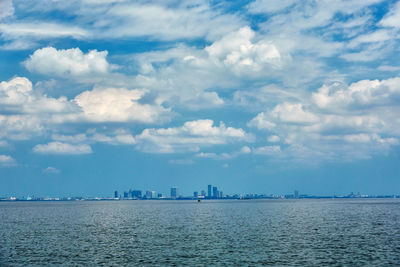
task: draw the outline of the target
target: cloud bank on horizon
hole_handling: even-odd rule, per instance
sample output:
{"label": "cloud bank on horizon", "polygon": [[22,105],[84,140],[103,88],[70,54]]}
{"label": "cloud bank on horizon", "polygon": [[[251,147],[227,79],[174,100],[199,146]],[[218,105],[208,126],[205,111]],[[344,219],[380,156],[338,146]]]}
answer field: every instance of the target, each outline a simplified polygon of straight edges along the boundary
{"label": "cloud bank on horizon", "polygon": [[[33,153],[39,157],[47,153],[55,156],[96,154],[96,145],[128,146],[143,153],[185,154],[186,162],[194,163],[198,160],[228,160],[239,157],[264,157],[266,161],[302,163],[355,161],[388,154],[400,144],[400,2],[375,0],[295,1],[258,0],[246,2],[189,0],[182,3],[178,1],[79,0],[65,1],[39,0],[0,0],[0,11],[0,75],[0,166],[17,166],[18,156],[11,147],[20,142],[28,142]],[[44,172],[52,173],[60,171],[49,167]]]}

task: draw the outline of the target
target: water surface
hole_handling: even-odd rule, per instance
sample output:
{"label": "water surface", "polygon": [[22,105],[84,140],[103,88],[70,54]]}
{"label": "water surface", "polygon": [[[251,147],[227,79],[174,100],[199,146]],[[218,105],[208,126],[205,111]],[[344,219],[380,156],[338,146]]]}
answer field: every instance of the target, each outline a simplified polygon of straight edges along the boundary
{"label": "water surface", "polygon": [[153,201],[45,202],[0,202],[0,266],[41,266],[45,265],[88,266],[98,265],[111,266],[163,266],[178,265],[199,266],[210,265],[243,266],[266,265],[270,266],[341,265],[355,266],[400,264],[400,201],[396,199],[357,199],[301,200],[229,200],[196,202],[192,201]]}

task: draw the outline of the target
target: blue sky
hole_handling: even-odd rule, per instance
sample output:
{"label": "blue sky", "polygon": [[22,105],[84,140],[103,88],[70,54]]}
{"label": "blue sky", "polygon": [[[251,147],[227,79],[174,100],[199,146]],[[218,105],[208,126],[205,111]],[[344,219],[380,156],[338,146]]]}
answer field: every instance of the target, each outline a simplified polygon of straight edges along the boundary
{"label": "blue sky", "polygon": [[183,194],[190,195],[195,190],[204,190],[209,183],[217,185],[226,193],[288,193],[296,189],[308,194],[344,194],[352,191],[370,194],[398,194],[400,190],[399,144],[400,140],[400,2],[375,0],[295,1],[288,0],[222,1],[172,1],[78,0],[65,1],[47,0],[0,0],[0,195],[83,196],[111,195],[114,190],[149,189],[167,193],[170,186],[178,186]]}

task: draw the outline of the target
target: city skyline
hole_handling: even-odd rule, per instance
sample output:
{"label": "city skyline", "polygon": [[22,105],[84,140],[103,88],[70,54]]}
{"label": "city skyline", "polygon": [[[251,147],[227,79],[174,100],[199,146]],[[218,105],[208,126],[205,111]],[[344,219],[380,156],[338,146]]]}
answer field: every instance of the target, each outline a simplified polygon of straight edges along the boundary
{"label": "city skyline", "polygon": [[25,0],[1,0],[0,5],[0,195],[109,195],[112,188],[120,191],[133,185],[159,192],[178,184],[181,192],[189,192],[206,184],[219,184],[224,192],[270,192],[282,194],[295,189],[311,195],[347,194],[355,190],[371,194],[397,194],[400,189],[400,56],[398,52],[400,27],[400,2],[395,0],[280,1],[276,0],[216,1],[193,0],[185,1],[75,0],[71,1]]}

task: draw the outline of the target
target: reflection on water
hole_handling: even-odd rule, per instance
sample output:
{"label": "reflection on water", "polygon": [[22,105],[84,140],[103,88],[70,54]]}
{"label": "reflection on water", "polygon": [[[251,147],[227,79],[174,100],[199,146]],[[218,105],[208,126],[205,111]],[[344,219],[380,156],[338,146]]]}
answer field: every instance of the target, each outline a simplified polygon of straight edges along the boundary
{"label": "reflection on water", "polygon": [[373,200],[369,199],[337,200],[260,200],[204,201],[200,203],[192,201],[125,201],[103,202],[0,202],[0,266],[53,265],[63,264],[76,266],[83,265],[127,266],[158,265],[284,265],[292,266],[317,265],[375,265],[400,264],[400,201],[395,199]]}

